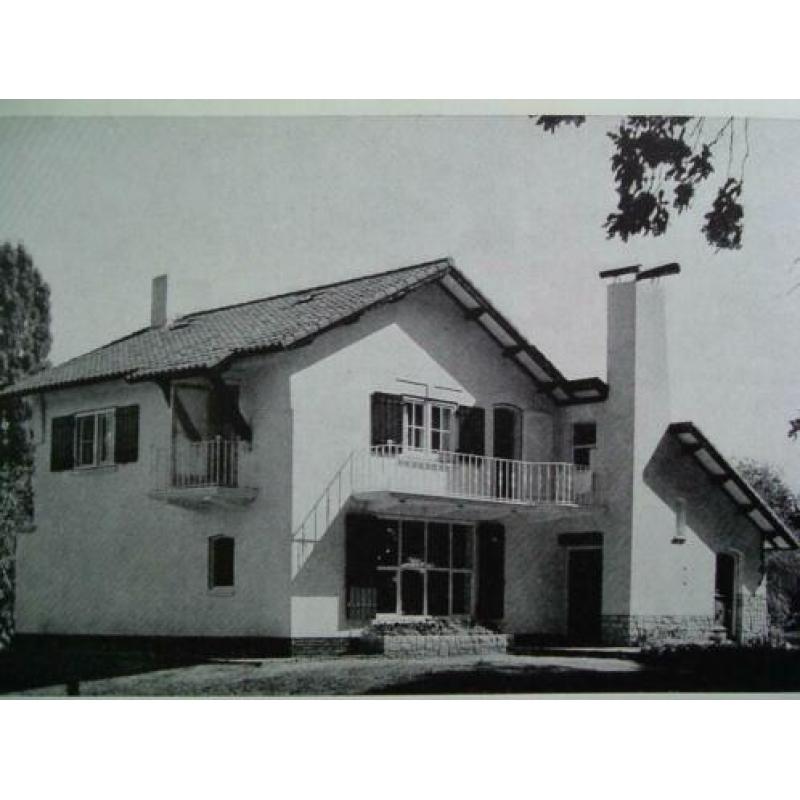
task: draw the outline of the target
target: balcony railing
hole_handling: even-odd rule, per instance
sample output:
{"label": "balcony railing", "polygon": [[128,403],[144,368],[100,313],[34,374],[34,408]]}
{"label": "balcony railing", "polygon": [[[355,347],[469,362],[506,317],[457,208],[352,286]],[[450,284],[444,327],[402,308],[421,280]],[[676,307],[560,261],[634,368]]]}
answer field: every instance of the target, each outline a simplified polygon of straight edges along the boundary
{"label": "balcony railing", "polygon": [[594,476],[590,468],[569,463],[551,462],[532,462],[458,453],[414,450],[394,445],[382,445],[354,455],[351,462],[353,491],[383,491],[529,505],[587,506],[595,502]]}
{"label": "balcony railing", "polygon": [[242,441],[217,438],[193,442],[175,441],[171,449],[157,451],[156,456],[156,475],[159,489],[184,489],[208,487],[239,488],[239,468],[241,457]]}

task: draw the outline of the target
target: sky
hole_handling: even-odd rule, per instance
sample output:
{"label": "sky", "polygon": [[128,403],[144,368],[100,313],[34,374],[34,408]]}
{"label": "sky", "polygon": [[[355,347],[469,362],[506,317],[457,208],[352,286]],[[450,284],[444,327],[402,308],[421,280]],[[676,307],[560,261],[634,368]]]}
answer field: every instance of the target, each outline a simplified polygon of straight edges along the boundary
{"label": "sky", "polygon": [[[731,458],[755,458],[779,466],[792,487],[800,491],[800,442],[787,439],[788,419],[800,411],[800,287],[800,185],[800,121],[750,119],[744,183],[744,246],[737,252],[714,252],[699,232],[714,189],[701,192],[692,211],[677,219],[662,238],[607,239],[601,223],[616,204],[609,163],[614,117],[591,117],[584,126],[547,134],[525,116],[460,117],[0,117],[0,239],[24,243],[52,290],[54,364],[149,324],[150,280],[161,272],[169,274],[169,314],[175,315],[448,256],[568,377],[605,376],[605,288],[599,270],[639,263],[646,267],[678,260],[683,272],[667,280],[672,419],[692,419]],[[725,139],[716,168],[738,176],[745,156],[744,120],[736,120],[733,150]],[[722,121],[707,120],[706,130],[715,130]]]}

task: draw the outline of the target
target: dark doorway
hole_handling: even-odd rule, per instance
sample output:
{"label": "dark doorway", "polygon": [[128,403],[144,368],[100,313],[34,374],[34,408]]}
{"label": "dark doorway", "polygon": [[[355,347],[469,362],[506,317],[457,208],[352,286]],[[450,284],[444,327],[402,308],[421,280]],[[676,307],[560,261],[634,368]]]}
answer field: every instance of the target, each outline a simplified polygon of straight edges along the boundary
{"label": "dark doorway", "polygon": [[505,569],[505,533],[503,525],[496,523],[484,523],[478,526],[478,579],[476,613],[478,620],[482,622],[498,622],[504,617]]}
{"label": "dark doorway", "polygon": [[733,555],[726,553],[718,553],[716,557],[715,592],[715,626],[724,627],[728,638],[735,638],[734,612],[736,575],[736,562]]}
{"label": "dark doorway", "polygon": [[568,550],[567,583],[568,588],[567,631],[570,642],[576,644],[598,644],[601,639],[602,575],[602,550],[598,548],[577,548]]}
{"label": "dark doorway", "polygon": [[512,499],[518,490],[517,485],[519,478],[515,471],[515,465],[511,462],[520,457],[519,438],[519,410],[509,407],[495,407],[493,418],[493,448],[494,458],[499,459],[495,463],[495,493],[497,497]]}

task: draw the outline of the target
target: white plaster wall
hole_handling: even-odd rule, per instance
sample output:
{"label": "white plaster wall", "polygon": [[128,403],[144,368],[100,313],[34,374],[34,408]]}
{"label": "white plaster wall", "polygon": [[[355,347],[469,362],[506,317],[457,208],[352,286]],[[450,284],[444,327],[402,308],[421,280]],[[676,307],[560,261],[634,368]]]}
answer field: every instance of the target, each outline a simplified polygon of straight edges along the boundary
{"label": "white plaster wall", "polygon": [[[292,527],[296,529],[323,491],[326,485],[354,449],[367,449],[370,444],[370,395],[376,391],[418,395],[426,393],[422,387],[400,382],[400,378],[428,385],[429,396],[466,405],[478,404],[486,409],[487,454],[492,450],[492,407],[496,404],[513,404],[524,411],[523,459],[540,461],[553,458],[553,436],[547,420],[552,412],[549,402],[535,395],[533,383],[526,375],[502,357],[500,348],[479,326],[464,319],[463,312],[437,285],[419,290],[401,302],[387,305],[366,314],[358,323],[335,330],[291,355],[291,399],[293,418]],[[340,518],[326,533],[305,566],[294,579],[292,591],[292,634],[298,636],[327,635],[346,628],[344,605],[344,537]]]}
{"label": "white plaster wall", "polygon": [[[153,457],[155,448],[169,448],[171,413],[160,390],[153,384],[128,385],[120,381],[62,390],[47,395],[44,440],[38,431],[35,459],[35,532],[20,538],[18,552],[17,628],[22,633],[161,635],[288,635],[288,476],[284,467],[290,460],[289,402],[281,404],[267,372],[257,381],[243,384],[242,402],[255,434],[253,450],[243,461],[243,484],[256,485],[260,489],[256,502],[244,510],[193,510],[178,508],[147,496],[154,487]],[[50,472],[50,426],[52,417],[133,402],[140,405],[139,461],[107,468]],[[207,537],[223,533],[236,539],[236,587],[230,597],[210,593],[207,584]]]}

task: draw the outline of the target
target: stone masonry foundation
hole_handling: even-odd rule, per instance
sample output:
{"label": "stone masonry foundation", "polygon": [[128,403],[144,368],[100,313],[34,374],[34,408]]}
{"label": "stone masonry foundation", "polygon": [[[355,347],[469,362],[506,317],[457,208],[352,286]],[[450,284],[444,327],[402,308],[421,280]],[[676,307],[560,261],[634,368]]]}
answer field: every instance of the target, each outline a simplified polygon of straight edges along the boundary
{"label": "stone masonry foundation", "polygon": [[608,645],[629,645],[640,646],[645,644],[670,640],[680,640],[689,642],[710,641],[715,632],[716,628],[713,616],[699,615],[602,615],[602,642]]}

